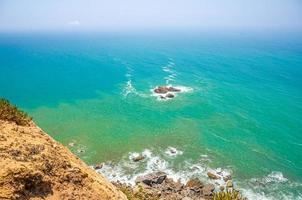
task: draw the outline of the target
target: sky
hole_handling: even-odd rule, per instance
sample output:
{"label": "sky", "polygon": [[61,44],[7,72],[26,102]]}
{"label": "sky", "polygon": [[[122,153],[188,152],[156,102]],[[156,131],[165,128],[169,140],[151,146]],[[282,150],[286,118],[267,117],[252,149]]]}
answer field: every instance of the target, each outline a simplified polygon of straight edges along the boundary
{"label": "sky", "polygon": [[158,29],[162,30],[177,29],[185,30],[186,29],[233,29],[248,30],[252,29],[269,30],[302,30],[302,0],[105,0],[0,0],[0,31],[34,31],[38,30],[47,31],[87,31],[94,30],[99,31],[122,30],[139,30]]}

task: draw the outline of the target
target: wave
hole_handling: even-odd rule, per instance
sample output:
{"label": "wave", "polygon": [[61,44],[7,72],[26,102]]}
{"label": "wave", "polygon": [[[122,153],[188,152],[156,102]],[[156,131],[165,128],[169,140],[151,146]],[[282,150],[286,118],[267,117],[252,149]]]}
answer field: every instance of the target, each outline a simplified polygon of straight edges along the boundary
{"label": "wave", "polygon": [[[212,168],[208,166],[212,159],[207,155],[200,155],[200,159],[198,161],[194,162],[187,160],[177,164],[172,161],[179,156],[184,156],[184,152],[174,147],[169,147],[155,155],[150,149],[146,149],[141,152],[131,152],[116,163],[110,162],[106,162],[101,169],[98,169],[97,172],[101,173],[111,181],[124,183],[130,185],[135,185],[135,181],[138,176],[145,175],[157,171],[162,171],[168,174],[166,175],[175,181],[179,181],[184,184],[190,179],[193,178],[198,177],[201,181],[213,183],[218,189],[220,185],[225,185],[223,178],[233,174],[232,170],[227,168]],[[274,171],[263,177],[255,178],[239,182],[233,179],[234,185],[242,192],[245,197],[252,200],[302,200],[302,194],[293,192],[302,188],[301,184],[296,182],[292,182],[281,173]],[[208,178],[207,173],[210,172],[220,177],[218,180],[212,180]],[[135,162],[131,159],[140,155],[146,157],[141,161]]]}
{"label": "wave", "polygon": [[162,67],[162,69],[166,74],[167,72],[167,76],[163,78],[165,79],[163,80],[165,80],[167,85],[174,81],[177,76],[177,74],[174,69],[175,65],[175,64],[171,59],[166,66]]}
{"label": "wave", "polygon": [[245,182],[241,189],[243,193],[248,199],[267,200],[302,200],[302,194],[296,191],[301,191],[302,187],[302,184],[297,182],[290,181],[288,178],[284,177],[283,173],[278,171],[272,171],[272,172],[263,177],[250,179],[246,184]]}
{"label": "wave", "polygon": [[138,92],[133,83],[132,79],[134,70],[133,69],[130,65],[126,64],[126,67],[127,71],[125,75],[125,76],[127,80],[127,81],[123,89],[122,94],[124,97],[125,99],[128,95],[133,94],[141,97],[145,97],[148,95],[143,94],[139,92]]}
{"label": "wave", "polygon": [[[171,161],[177,157],[183,155],[183,151],[179,150],[174,147],[169,147],[164,151],[162,151],[159,155],[155,155],[150,149],[146,149],[141,152],[131,152],[126,156],[122,158],[119,162],[115,164],[111,162],[105,163],[102,169],[96,170],[112,181],[117,181],[131,185],[135,185],[135,179],[139,176],[143,175],[148,174],[155,171],[162,171],[167,173],[168,177],[173,179],[175,181],[179,181],[185,183],[191,178],[198,177],[202,180],[211,182],[222,185],[223,184],[221,181],[223,176],[230,175],[231,171],[227,169],[220,168],[212,169],[207,166],[210,160],[208,157],[201,156],[200,162],[196,163],[193,163],[189,161],[184,161],[184,163],[180,163],[178,167],[173,166],[169,160]],[[206,173],[210,170],[221,175],[221,180],[209,180]],[[131,159],[140,155],[145,156],[145,159],[139,162],[135,162]],[[206,158],[206,160],[202,159]]]}

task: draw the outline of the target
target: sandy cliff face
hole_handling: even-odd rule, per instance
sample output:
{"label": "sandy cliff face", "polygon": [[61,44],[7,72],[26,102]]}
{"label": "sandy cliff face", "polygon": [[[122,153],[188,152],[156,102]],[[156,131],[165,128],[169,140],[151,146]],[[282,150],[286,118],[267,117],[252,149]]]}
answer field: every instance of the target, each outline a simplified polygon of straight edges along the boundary
{"label": "sandy cliff face", "polygon": [[110,200],[119,199],[126,199],[125,195],[103,177],[90,168],[78,158],[74,155],[65,147],[54,140],[33,123],[28,126],[19,126],[12,122],[0,121],[0,199],[92,199]]}

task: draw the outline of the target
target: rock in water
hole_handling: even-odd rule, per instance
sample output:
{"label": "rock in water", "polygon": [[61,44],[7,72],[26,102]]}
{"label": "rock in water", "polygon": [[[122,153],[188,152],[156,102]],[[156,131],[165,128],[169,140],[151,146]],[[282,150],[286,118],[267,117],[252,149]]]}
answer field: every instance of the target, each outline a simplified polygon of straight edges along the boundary
{"label": "rock in water", "polygon": [[169,93],[165,96],[168,98],[174,98],[176,96],[174,95],[170,93]]}
{"label": "rock in water", "polygon": [[207,174],[210,179],[220,179],[220,176],[212,172],[208,171]]}
{"label": "rock in water", "polygon": [[168,91],[171,92],[181,92],[181,90],[177,88],[172,87],[168,87]]}
{"label": "rock in water", "polygon": [[212,196],[213,194],[214,189],[215,191],[215,186],[212,184],[207,184],[203,187],[202,192],[203,190],[203,195],[206,196]]}
{"label": "rock in water", "polygon": [[103,163],[98,163],[100,164],[96,164],[94,167],[94,169],[96,169],[97,170],[102,168],[103,167]]}
{"label": "rock in water", "polygon": [[135,162],[137,162],[143,160],[145,157],[143,155],[139,155],[131,159]]}
{"label": "rock in water", "polygon": [[156,172],[142,176],[137,177],[136,181],[135,179],[136,184],[140,183],[141,182],[147,185],[152,186],[154,184],[160,184],[166,179],[167,175],[166,173],[162,172]]}
{"label": "rock in water", "polygon": [[159,86],[153,90],[155,91],[153,92],[161,94],[166,94],[168,92],[181,92],[181,90],[177,88],[173,87],[163,86]]}
{"label": "rock in water", "polygon": [[168,92],[169,91],[167,87],[165,86],[160,86],[155,89],[154,90],[155,93],[164,94]]}

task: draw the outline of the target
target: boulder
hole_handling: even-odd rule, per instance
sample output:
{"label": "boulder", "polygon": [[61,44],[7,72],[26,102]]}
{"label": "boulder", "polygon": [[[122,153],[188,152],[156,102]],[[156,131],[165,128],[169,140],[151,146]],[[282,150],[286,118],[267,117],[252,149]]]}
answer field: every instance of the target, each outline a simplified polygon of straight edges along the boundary
{"label": "boulder", "polygon": [[178,192],[182,190],[183,188],[183,183],[182,185],[180,181],[175,182],[174,180],[170,178],[166,178],[163,184],[162,184],[164,189],[169,191]]}
{"label": "boulder", "polygon": [[197,178],[193,178],[195,179],[191,179],[186,183],[186,187],[193,189],[198,189],[203,187],[205,185]]}
{"label": "boulder", "polygon": [[213,194],[214,189],[215,191],[215,186],[212,184],[207,184],[203,187],[202,191],[204,196],[212,196]]}
{"label": "boulder", "polygon": [[167,175],[166,173],[162,172],[155,172],[153,173],[152,173],[142,176],[137,177],[136,181],[135,179],[136,184],[141,183],[141,182],[147,185],[152,186],[154,184],[160,184],[166,179]]}
{"label": "boulder", "polygon": [[232,180],[228,180],[226,183],[226,187],[228,188],[232,188],[233,186],[233,181]]}
{"label": "boulder", "polygon": [[220,179],[220,176],[212,172],[208,171],[207,174],[210,179]]}
{"label": "boulder", "polygon": [[146,158],[142,155],[138,155],[138,156],[132,158],[133,161],[136,162],[140,161]]}

